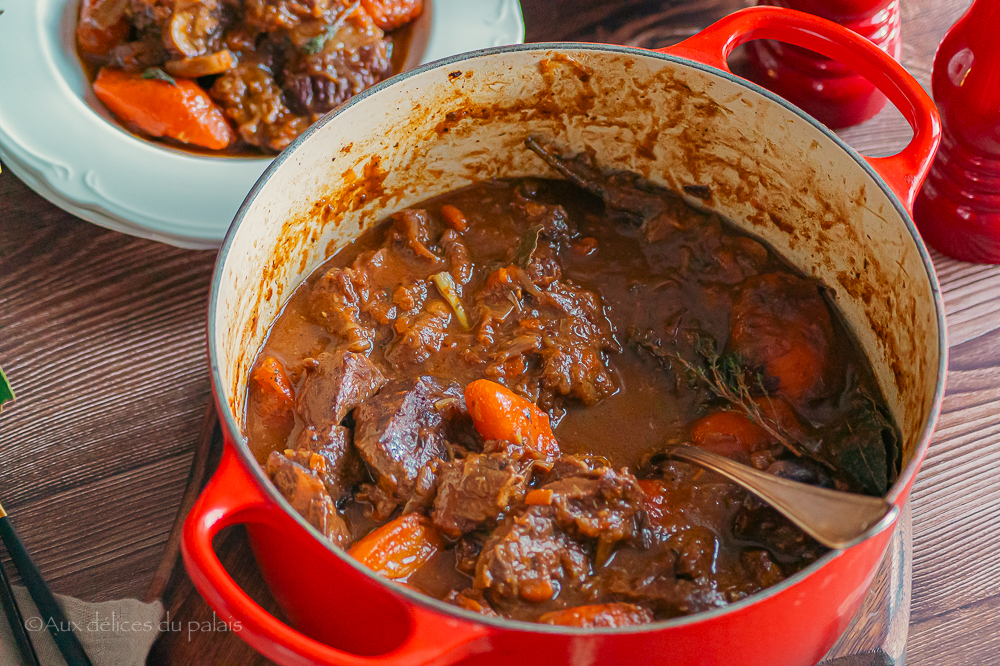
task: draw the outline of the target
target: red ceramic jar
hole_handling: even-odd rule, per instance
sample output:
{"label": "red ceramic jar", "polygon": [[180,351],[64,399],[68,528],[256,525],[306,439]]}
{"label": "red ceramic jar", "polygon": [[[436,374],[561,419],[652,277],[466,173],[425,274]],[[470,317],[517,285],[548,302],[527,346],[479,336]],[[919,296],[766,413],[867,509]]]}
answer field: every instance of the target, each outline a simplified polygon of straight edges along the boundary
{"label": "red ceramic jar", "polygon": [[[749,45],[749,78],[792,102],[833,129],[855,125],[871,118],[883,108],[887,99],[872,83],[845,64],[790,44],[773,41],[759,41]],[[899,0],[761,0],[758,4],[784,7],[804,11],[836,22],[867,38],[898,61],[901,47]]]}
{"label": "red ceramic jar", "polygon": [[932,90],[943,121],[942,141],[933,166],[914,207],[914,219],[924,239],[933,246],[948,255],[965,261],[1000,264],[1000,46],[997,29],[1000,24],[1000,0],[976,0],[965,14],[946,34],[936,53],[932,79]]}
{"label": "red ceramic jar", "polygon": [[[190,578],[208,602],[251,646],[282,665],[403,666],[462,664],[466,666],[698,665],[806,666],[820,660],[856,614],[885,553],[889,530],[848,549],[826,553],[809,567],[759,594],[707,613],[616,630],[557,627],[487,617],[436,600],[382,578],[333,545],[305,521],[270,483],[242,437],[247,378],[263,339],[291,291],[331,254],[387,215],[478,179],[554,175],[523,143],[531,135],[572,150],[592,149],[599,163],[626,168],[679,192],[685,184],[709,187],[712,208],[778,250],[790,263],[827,284],[869,359],[902,433],[903,469],[886,498],[902,508],[929,444],[942,401],[947,355],[943,305],[931,262],[907,213],[939,142],[939,121],[928,95],[890,56],[849,30],[805,13],[761,6],[730,15],[705,31],[663,52],[596,44],[528,44],[464,54],[395,77],[354,98],[312,127],[274,161],[242,205],[221,249],[210,294],[208,333],[213,388],[226,441],[220,465],[186,520],[181,549]],[[818,51],[865,73],[898,107],[915,132],[911,141],[897,156],[862,158],[822,125],[782,99],[733,75],[725,66],[732,49],[751,39],[776,39]],[[260,571],[290,623],[283,623],[254,602],[230,577],[213,550],[212,539],[221,529],[245,523]]]}

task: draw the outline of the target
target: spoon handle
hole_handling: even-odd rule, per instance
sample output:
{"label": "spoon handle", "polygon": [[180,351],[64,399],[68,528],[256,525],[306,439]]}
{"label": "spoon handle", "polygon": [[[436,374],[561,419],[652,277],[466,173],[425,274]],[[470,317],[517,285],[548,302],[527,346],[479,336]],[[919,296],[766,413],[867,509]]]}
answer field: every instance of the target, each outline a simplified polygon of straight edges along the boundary
{"label": "spoon handle", "polygon": [[873,497],[827,489],[796,482],[759,471],[720,455],[687,445],[669,446],[664,452],[670,457],[692,463],[718,473],[751,492],[770,505],[821,544],[834,549],[846,549],[884,530],[893,523],[898,513],[898,508],[881,497]]}

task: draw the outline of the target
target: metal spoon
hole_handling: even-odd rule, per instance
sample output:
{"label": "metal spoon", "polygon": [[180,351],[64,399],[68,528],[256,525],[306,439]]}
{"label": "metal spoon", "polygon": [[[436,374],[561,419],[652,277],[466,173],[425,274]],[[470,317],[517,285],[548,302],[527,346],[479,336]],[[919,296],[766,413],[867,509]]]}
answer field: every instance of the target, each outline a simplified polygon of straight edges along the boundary
{"label": "metal spoon", "polygon": [[689,462],[722,475],[759,497],[820,543],[832,549],[845,549],[879,533],[893,523],[898,513],[898,508],[881,497],[873,497],[827,489],[792,481],[759,471],[720,455],[688,445],[668,445],[663,452],[668,457]]}

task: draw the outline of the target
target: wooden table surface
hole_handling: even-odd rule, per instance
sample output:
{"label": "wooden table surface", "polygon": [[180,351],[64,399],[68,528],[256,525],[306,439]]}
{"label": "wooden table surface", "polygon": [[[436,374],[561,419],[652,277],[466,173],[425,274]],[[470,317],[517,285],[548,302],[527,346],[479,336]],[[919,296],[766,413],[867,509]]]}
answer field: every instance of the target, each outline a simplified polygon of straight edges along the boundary
{"label": "wooden table surface", "polygon": [[[185,486],[210,387],[206,364],[205,315],[214,252],[183,250],[114,233],[80,221],[43,200],[5,169],[0,178],[0,361],[14,385],[19,401],[0,415],[0,497],[49,582],[57,592],[96,601],[129,596],[143,597],[160,557]],[[951,347],[947,393],[939,428],[912,495],[914,548],[912,606],[907,663],[917,666],[1000,663],[1000,267],[965,264],[933,254],[945,298]],[[742,4],[733,0],[664,1],[660,0],[523,0],[528,41],[573,39],[662,47]],[[967,0],[903,0],[903,65],[928,88],[935,45],[968,4]],[[852,145],[869,154],[887,154],[907,142],[908,128],[893,110],[842,134]],[[178,664],[169,647],[160,649],[157,661]]]}

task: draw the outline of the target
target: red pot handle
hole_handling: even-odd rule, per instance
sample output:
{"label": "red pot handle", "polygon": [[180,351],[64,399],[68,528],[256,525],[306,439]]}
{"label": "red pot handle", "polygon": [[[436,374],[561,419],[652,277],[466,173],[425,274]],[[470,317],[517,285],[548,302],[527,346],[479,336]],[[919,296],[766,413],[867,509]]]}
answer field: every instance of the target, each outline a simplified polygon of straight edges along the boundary
{"label": "red pot handle", "polygon": [[226,527],[249,522],[268,523],[280,519],[282,511],[262,490],[244,467],[227,441],[219,466],[186,519],[182,535],[181,548],[187,570],[196,588],[219,615],[230,624],[239,623],[239,636],[255,649],[274,661],[291,666],[322,664],[341,666],[413,666],[419,664],[448,664],[468,654],[466,647],[487,633],[485,629],[466,622],[460,622],[425,612],[410,612],[410,634],[400,647],[387,654],[369,657],[343,652],[306,636],[286,625],[262,608],[245,593],[223,567],[212,546],[213,537]]}
{"label": "red pot handle", "polygon": [[769,39],[792,44],[821,54],[852,68],[874,85],[899,109],[913,130],[913,137],[904,149],[890,157],[864,157],[910,211],[917,193],[931,165],[941,134],[940,118],[930,97],[901,65],[867,39],[836,23],[803,12],[777,7],[760,6],[741,10],[725,17],[693,36],[660,52],[702,63],[731,73],[726,60],[734,49],[750,40]]}

